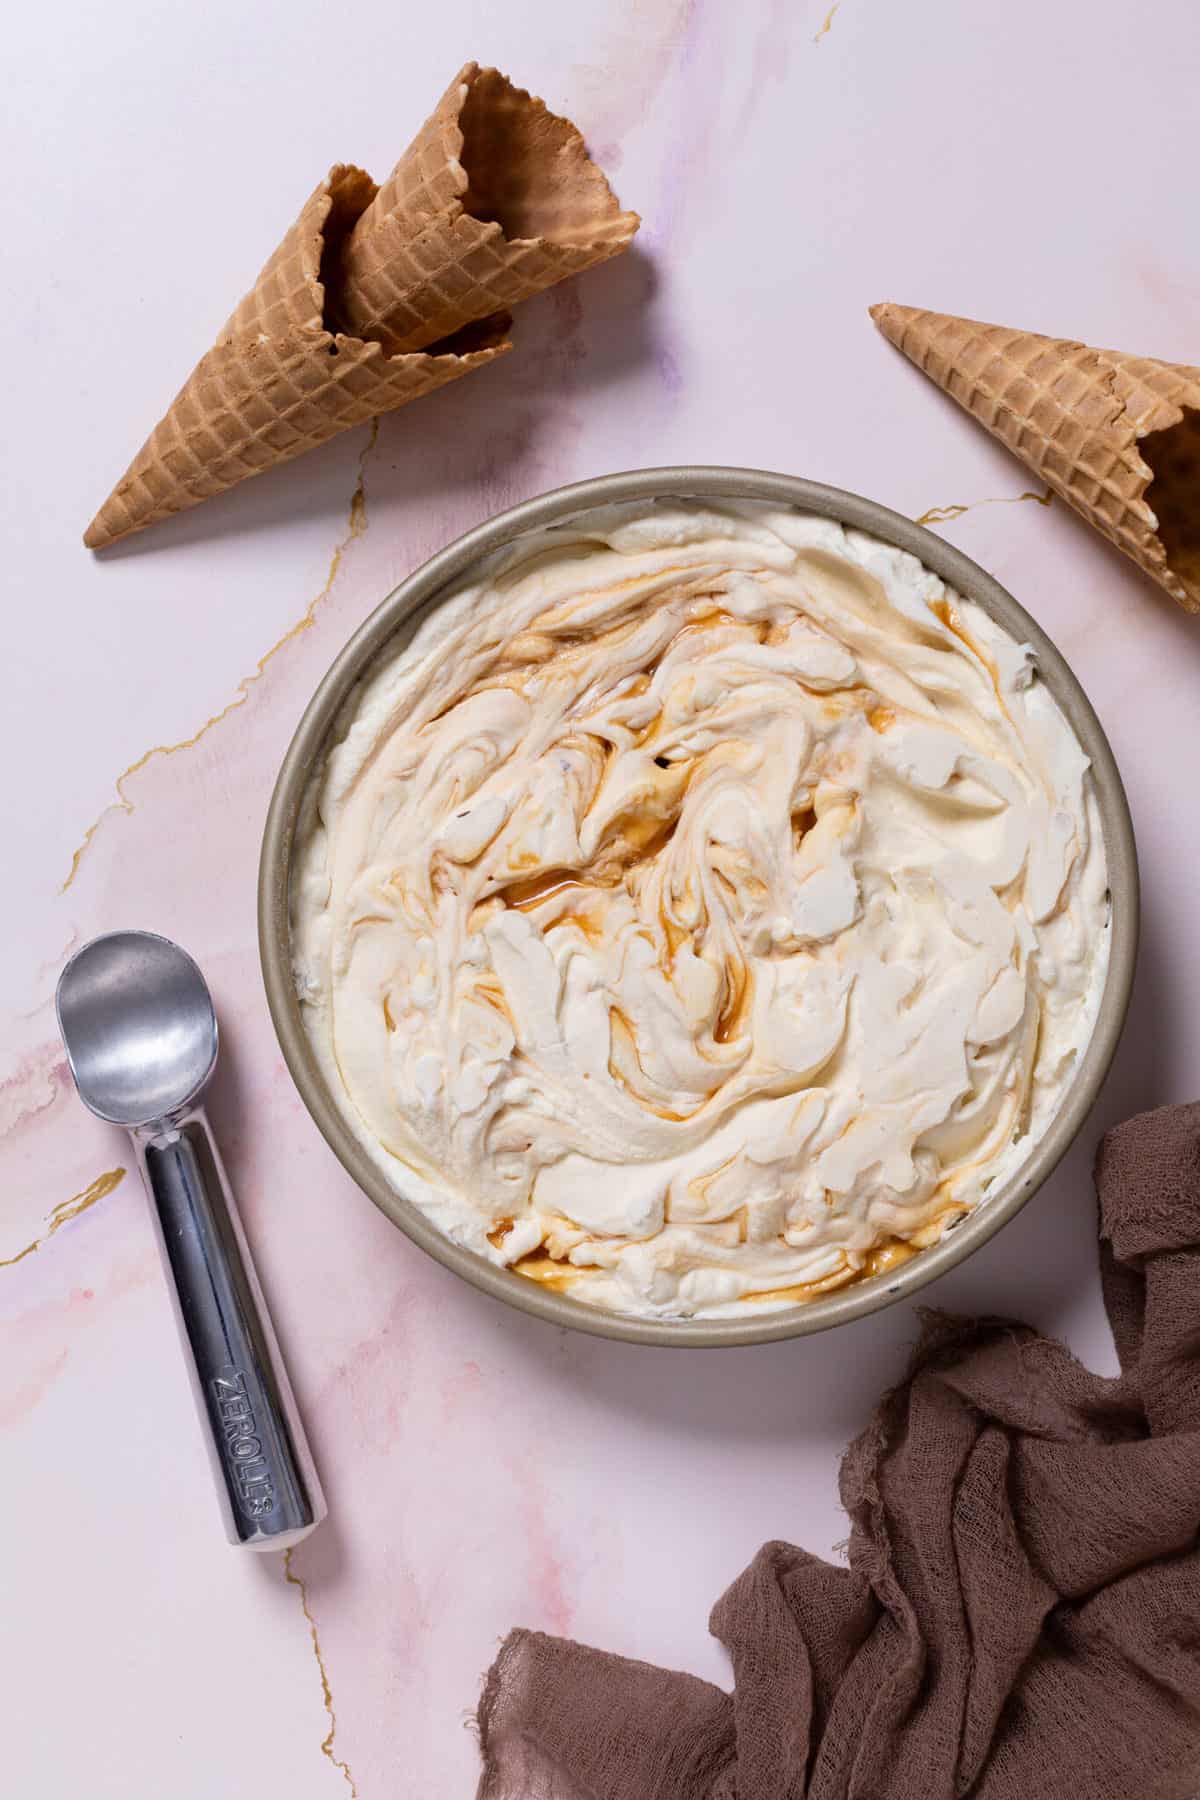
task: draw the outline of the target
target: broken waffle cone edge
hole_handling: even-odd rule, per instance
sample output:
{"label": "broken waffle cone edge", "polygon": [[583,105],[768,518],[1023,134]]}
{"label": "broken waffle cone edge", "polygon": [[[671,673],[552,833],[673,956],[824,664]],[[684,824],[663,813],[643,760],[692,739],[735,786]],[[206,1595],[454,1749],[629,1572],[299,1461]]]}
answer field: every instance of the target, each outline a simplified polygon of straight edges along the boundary
{"label": "broken waffle cone edge", "polygon": [[[347,329],[379,339],[393,352],[417,349],[460,328],[469,319],[522,301],[625,250],[640,225],[638,214],[624,210],[575,125],[497,70],[468,62],[455,78],[341,246],[337,287],[340,320]],[[477,108],[469,156],[464,118],[474,98]]]}

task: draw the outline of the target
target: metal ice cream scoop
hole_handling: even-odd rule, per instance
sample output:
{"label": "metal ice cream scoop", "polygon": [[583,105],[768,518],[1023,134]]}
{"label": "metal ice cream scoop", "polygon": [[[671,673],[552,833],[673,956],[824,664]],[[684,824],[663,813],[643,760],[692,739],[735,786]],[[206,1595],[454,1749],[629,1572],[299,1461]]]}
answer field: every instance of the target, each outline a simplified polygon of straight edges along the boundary
{"label": "metal ice cream scoop", "polygon": [[72,1074],[82,1101],[98,1118],[129,1129],[148,1193],[201,1419],[206,1431],[228,1538],[238,1546],[283,1551],[303,1538],[325,1517],[325,1503],[225,1172],[199,1099],[215,1068],[218,1046],[217,1020],[207,985],[193,959],[169,940],[147,932],[123,931],[93,939],[68,962],[57,985],[57,1014]]}

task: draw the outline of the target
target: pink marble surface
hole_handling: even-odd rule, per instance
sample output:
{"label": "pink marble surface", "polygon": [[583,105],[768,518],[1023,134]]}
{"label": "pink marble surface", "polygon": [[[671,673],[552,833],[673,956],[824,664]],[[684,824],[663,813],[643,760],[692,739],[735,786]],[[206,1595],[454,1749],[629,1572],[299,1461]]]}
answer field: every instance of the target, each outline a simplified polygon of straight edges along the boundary
{"label": "pink marble surface", "polygon": [[[1139,1105],[1194,1096],[1200,1037],[1194,882],[1200,638],[1194,625],[1062,509],[1017,503],[1026,475],[874,335],[864,309],[889,297],[1193,361],[1200,268],[1191,170],[1192,91],[1171,79],[1200,48],[1190,0],[1140,10],[1106,0],[1017,0],[985,9],[947,0],[746,0],[525,0],[433,10],[364,3],[352,20],[308,0],[166,9],[123,0],[99,12],[49,3],[8,24],[24,79],[8,94],[10,405],[1,491],[10,582],[4,710],[4,1064],[0,1086],[0,1516],[4,1520],[2,1789],[14,1795],[144,1796],[470,1794],[476,1755],[466,1721],[497,1638],[515,1622],[725,1678],[704,1626],[709,1604],[766,1536],[793,1537],[826,1554],[842,1536],[835,1460],[914,1334],[907,1305],[824,1338],[726,1354],[636,1350],[552,1331],[483,1299],[421,1256],[350,1185],[300,1106],[275,1045],[257,975],[253,901],[258,838],[274,771],[307,696],[343,640],[402,575],[466,526],[547,486],[614,468],[693,459],[777,467],[847,485],[910,513],[966,507],[940,529],[991,568],[1043,622],[1075,664],[1112,737],[1135,807],[1147,897],[1144,946],[1130,1024],[1108,1087],[1076,1151],[1024,1216],[927,1296],[943,1307],[1012,1310],[1062,1334],[1097,1364],[1111,1361],[1093,1269],[1089,1161],[1101,1126]],[[636,253],[524,309],[508,361],[100,560],[77,542],[95,505],[317,177],[339,157],[383,171],[466,56],[496,61],[576,118],[646,225]],[[66,949],[99,929],[154,927],[188,944],[210,974],[227,1044],[212,1107],[330,1494],[331,1520],[283,1566],[223,1545],[142,1200],[123,1140],[84,1114],[71,1092],[53,1027],[52,986]]]}

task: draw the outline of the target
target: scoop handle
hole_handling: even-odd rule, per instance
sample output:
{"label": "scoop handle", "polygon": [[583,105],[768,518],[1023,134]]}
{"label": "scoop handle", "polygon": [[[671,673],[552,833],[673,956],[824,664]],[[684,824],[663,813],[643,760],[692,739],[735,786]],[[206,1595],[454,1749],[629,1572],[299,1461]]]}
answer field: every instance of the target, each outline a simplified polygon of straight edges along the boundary
{"label": "scoop handle", "polygon": [[196,1108],[183,1117],[133,1133],[152,1210],[200,1418],[205,1430],[228,1540],[237,1546],[279,1552],[305,1538],[326,1515],[325,1502],[220,1155],[203,1111]]}

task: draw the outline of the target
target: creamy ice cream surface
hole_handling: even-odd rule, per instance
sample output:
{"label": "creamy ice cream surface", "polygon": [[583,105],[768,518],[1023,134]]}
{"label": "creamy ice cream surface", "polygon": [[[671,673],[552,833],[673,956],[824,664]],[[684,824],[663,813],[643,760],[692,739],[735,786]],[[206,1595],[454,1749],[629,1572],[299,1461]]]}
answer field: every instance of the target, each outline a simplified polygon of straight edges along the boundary
{"label": "creamy ice cream surface", "polygon": [[308,1029],[346,1119],[397,1188],[476,1253],[601,1307],[648,1316],[727,1316],[800,1300],[911,1255],[1016,1170],[1058,1107],[1093,1028],[1109,950],[1105,855],[1087,759],[1024,648],[907,554],[824,520],[755,503],[668,503],[597,509],[515,543],[427,616],[412,641],[359,684],[344,734],[317,775],[291,893],[296,976]]}

